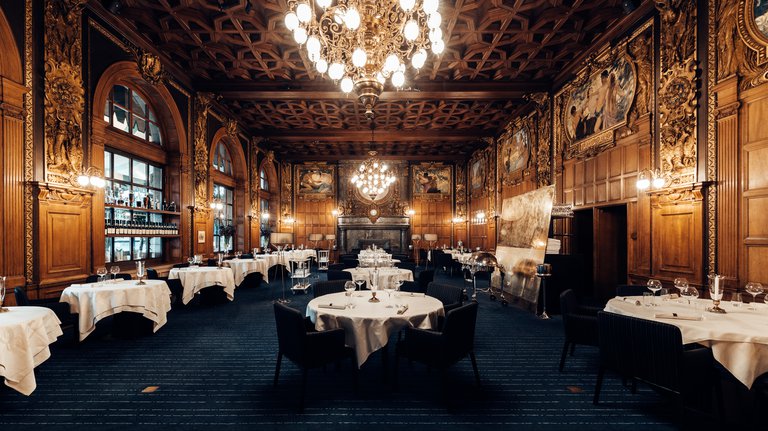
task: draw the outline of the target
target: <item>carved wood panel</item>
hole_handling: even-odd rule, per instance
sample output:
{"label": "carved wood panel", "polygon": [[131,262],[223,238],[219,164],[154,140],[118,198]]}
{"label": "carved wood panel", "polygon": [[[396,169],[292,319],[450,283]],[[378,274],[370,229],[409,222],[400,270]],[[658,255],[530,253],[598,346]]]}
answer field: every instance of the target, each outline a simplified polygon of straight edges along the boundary
{"label": "carved wood panel", "polygon": [[704,220],[701,189],[696,187],[678,191],[669,191],[651,197],[652,203],[652,276],[669,281],[678,276],[685,276],[692,284],[700,286],[704,284],[703,263],[703,218]]}

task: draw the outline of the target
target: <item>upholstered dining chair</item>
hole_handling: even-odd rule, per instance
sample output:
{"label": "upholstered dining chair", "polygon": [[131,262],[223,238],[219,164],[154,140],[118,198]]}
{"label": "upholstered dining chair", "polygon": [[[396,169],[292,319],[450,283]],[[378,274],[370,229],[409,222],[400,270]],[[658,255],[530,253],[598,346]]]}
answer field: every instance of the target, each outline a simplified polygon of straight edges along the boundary
{"label": "upholstered dining chair", "polygon": [[462,290],[460,287],[434,282],[429,283],[426,291],[426,295],[436,298],[442,302],[445,312],[448,313],[449,311],[462,305]]}
{"label": "upholstered dining chair", "polygon": [[327,279],[328,281],[337,280],[352,280],[352,274],[348,272],[344,271],[332,270],[329,269],[327,272]]}
{"label": "upholstered dining chair", "polygon": [[620,297],[631,296],[642,296],[644,292],[650,292],[645,285],[631,285],[624,284],[620,285],[617,285],[616,292],[616,296],[622,296]]}
{"label": "upholstered dining chair", "polygon": [[344,329],[339,328],[331,330],[318,332],[313,330],[305,317],[297,310],[276,302],[274,308],[278,342],[278,351],[273,385],[277,387],[283,355],[302,370],[302,377],[299,401],[299,410],[303,411],[306,388],[307,374],[309,369],[323,366],[345,358],[350,358],[352,362],[353,377],[356,388],[356,366],[354,350],[345,346],[345,336]]}
{"label": "upholstered dining chair", "polygon": [[576,344],[598,347],[599,343],[598,337],[597,310],[590,308],[580,306],[577,299],[576,294],[572,289],[568,289],[560,294],[560,309],[562,317],[564,330],[564,342],[559,364],[559,371],[562,373],[569,348],[571,356],[573,355]]}
{"label": "upholstered dining chair", "polygon": [[[673,395],[676,399],[679,407],[684,407],[685,403],[705,395],[706,402],[710,402],[713,388],[716,396],[718,410],[722,418],[722,395],[719,376],[711,350],[705,347],[683,345],[680,329],[673,325],[665,323],[600,311],[598,315],[600,358],[593,403],[598,404],[604,375],[607,370],[615,371],[622,377],[646,383],[661,391]],[[709,411],[710,406],[702,406],[702,410]]]}
{"label": "upholstered dining chair", "polygon": [[328,265],[328,270],[342,271],[347,268],[341,263],[333,263]]}
{"label": "upholstered dining chair", "polygon": [[399,358],[404,357],[410,360],[422,363],[430,367],[439,369],[444,374],[447,368],[468,356],[471,360],[475,378],[477,385],[480,386],[480,378],[474,353],[474,337],[478,305],[475,301],[447,312],[441,332],[410,327],[405,328],[404,338],[397,343],[394,376],[395,385],[397,385],[397,379]]}
{"label": "upholstered dining chair", "polygon": [[320,281],[314,284],[312,288],[313,292],[315,298],[325,295],[329,294],[334,293],[344,292],[344,287],[348,280],[333,280],[329,281]]}
{"label": "upholstered dining chair", "polygon": [[432,268],[432,270],[424,270],[420,272],[417,277],[417,281],[420,286],[421,292],[426,292],[428,286],[434,279],[435,272]]}

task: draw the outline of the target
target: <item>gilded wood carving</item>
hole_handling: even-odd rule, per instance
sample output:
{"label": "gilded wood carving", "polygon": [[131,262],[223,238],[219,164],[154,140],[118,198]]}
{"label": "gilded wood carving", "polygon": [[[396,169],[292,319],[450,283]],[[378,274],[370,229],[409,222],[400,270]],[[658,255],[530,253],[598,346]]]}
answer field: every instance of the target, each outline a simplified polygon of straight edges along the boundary
{"label": "gilded wood carving", "polygon": [[214,96],[210,93],[198,93],[195,99],[194,145],[194,165],[195,207],[196,211],[201,211],[208,208],[208,178],[209,160],[207,141],[207,123],[209,110]]}
{"label": "gilded wood carving", "polygon": [[292,215],[293,204],[292,206],[293,189],[291,180],[292,178],[292,164],[286,162],[280,164],[280,168],[281,172],[280,175],[282,187],[281,188],[281,215]]}
{"label": "gilded wood carving", "polygon": [[[466,216],[467,212],[467,191],[466,187],[467,181],[467,171],[465,163],[460,163],[456,165],[456,175],[455,182],[456,180],[455,195],[455,210],[457,216]],[[487,181],[493,182],[493,178],[487,173]]]}
{"label": "gilded wood carving", "polygon": [[537,183],[538,187],[542,187],[551,184],[551,170],[552,166],[551,149],[551,113],[549,97],[548,93],[535,93],[528,97],[534,104],[537,114],[536,122],[538,127],[537,132],[537,147],[535,160],[537,177]]}
{"label": "gilded wood carving", "polygon": [[757,54],[756,60],[756,64],[761,65],[768,62],[768,3],[764,0],[739,0],[737,18],[738,32],[745,44]]}
{"label": "gilded wood carving", "polygon": [[249,153],[250,191],[250,202],[251,206],[250,211],[250,215],[258,220],[260,217],[260,188],[261,186],[259,164],[259,150],[258,145],[263,138],[253,137],[249,146]]}
{"label": "gilded wood carving", "polygon": [[634,104],[630,111],[630,127],[637,117],[642,116],[650,112],[653,93],[653,36],[652,29],[648,28],[629,43],[628,48],[628,52],[635,65],[637,81],[636,94]]}
{"label": "gilded wood carving", "polygon": [[72,175],[83,171],[82,119],[85,106],[83,83],[80,65],[82,57],[81,34],[81,18],[85,0],[48,0],[45,5],[44,119],[46,164],[46,181],[57,183],[68,183]]}
{"label": "gilded wood carving", "polygon": [[145,81],[153,85],[158,85],[163,83],[167,77],[166,73],[160,61],[159,57],[146,51],[137,49],[134,54],[135,55],[139,73]]}

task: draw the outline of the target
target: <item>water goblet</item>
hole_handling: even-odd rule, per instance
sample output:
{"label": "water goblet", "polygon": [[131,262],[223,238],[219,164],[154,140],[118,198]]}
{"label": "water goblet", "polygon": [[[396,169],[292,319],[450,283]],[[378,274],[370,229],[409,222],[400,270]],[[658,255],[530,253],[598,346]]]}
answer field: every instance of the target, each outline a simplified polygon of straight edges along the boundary
{"label": "water goblet", "polygon": [[[699,292],[696,288],[692,286],[688,286],[682,290],[681,295],[688,300],[688,304],[691,305],[691,300],[695,301],[699,296]],[[694,301],[694,305],[695,307],[695,303]]]}
{"label": "water goblet", "polygon": [[344,286],[345,294],[347,297],[347,308],[353,308],[351,301],[351,299],[352,295],[356,288],[355,282],[351,281],[346,281]]}
{"label": "water goblet", "polygon": [[[649,279],[647,283],[647,288],[653,293],[654,297],[658,291],[662,288],[662,285],[660,281],[655,279]],[[655,302],[655,298],[654,300],[654,304],[652,305],[656,305]]]}
{"label": "water goblet", "polygon": [[746,292],[752,295],[753,299],[748,308],[750,310],[755,310],[756,296],[763,293],[764,291],[762,284],[758,282],[748,282],[745,286]]}
{"label": "water goblet", "polygon": [[190,257],[187,259],[189,266],[193,266],[194,262],[194,257]]}
{"label": "water goblet", "polygon": [[674,287],[678,289],[680,296],[682,296],[682,292],[689,284],[687,279],[685,278],[679,277],[674,279]]}
{"label": "water goblet", "polygon": [[385,307],[387,308],[393,308],[393,305],[391,304],[392,298],[392,294],[395,290],[395,288],[394,281],[389,281],[391,282],[386,283],[383,290],[388,294],[388,302],[390,302],[391,303]]}
{"label": "water goblet", "polygon": [[106,267],[98,267],[96,270],[96,275],[100,276],[99,277],[98,282],[99,284],[103,284],[105,280],[106,276],[108,272]]}
{"label": "water goblet", "polygon": [[110,267],[110,272],[112,275],[112,280],[115,281],[116,279],[117,274],[120,272],[120,268],[118,265],[114,265]]}

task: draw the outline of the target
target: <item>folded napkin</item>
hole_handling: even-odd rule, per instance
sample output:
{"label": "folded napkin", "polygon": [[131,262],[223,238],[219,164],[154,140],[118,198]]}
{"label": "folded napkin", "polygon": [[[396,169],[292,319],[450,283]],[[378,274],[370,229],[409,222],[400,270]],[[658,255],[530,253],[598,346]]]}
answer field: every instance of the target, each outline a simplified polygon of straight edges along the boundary
{"label": "folded napkin", "polygon": [[398,309],[397,314],[400,315],[404,314],[408,309],[409,308],[408,305],[404,305],[402,308]]}
{"label": "folded napkin", "polygon": [[346,308],[346,307],[342,305],[325,304],[321,304],[317,306],[319,307],[317,308],[324,308],[342,310]]}
{"label": "folded napkin", "polygon": [[675,313],[656,313],[654,316],[655,318],[668,319],[689,320],[698,321],[703,320],[701,316],[683,314]]}
{"label": "folded napkin", "polygon": [[413,292],[400,292],[398,295],[398,297],[424,297],[425,295],[425,293]]}

